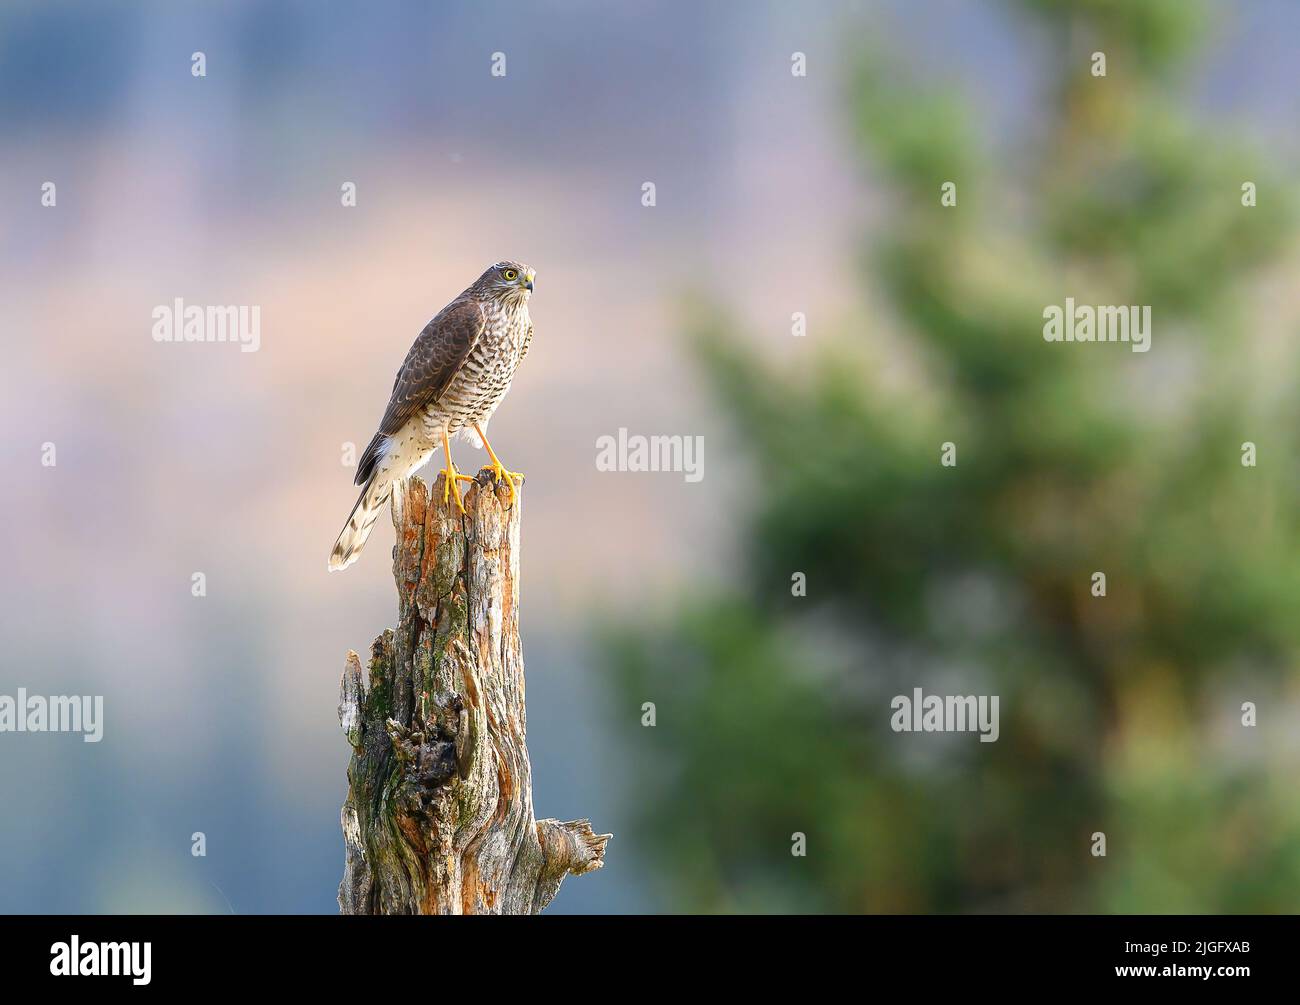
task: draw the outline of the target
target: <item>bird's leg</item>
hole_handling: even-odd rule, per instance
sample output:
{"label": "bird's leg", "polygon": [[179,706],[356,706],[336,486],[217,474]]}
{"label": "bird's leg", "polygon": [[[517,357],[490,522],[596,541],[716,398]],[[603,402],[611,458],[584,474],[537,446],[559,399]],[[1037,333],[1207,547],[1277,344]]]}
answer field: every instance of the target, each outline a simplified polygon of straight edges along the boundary
{"label": "bird's leg", "polygon": [[476,421],[473,425],[491,459],[495,477],[497,481],[506,480],[510,490],[510,502],[513,507],[516,497],[516,491],[513,479],[523,479],[524,475],[519,472],[511,472],[504,467],[490,445],[481,426]]}
{"label": "bird's leg", "polygon": [[465,510],[457,482],[458,480],[475,481],[472,477],[460,474],[456,469],[451,457],[448,430],[444,424],[442,436],[446,466],[443,470],[445,478],[443,500],[444,505],[448,504],[450,495],[454,495],[456,506],[463,515]]}

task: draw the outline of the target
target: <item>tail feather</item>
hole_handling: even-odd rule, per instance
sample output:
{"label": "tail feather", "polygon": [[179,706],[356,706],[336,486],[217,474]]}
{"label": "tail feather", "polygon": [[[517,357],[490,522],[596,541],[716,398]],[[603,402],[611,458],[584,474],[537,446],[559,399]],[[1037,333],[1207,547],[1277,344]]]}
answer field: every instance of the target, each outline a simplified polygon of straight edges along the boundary
{"label": "tail feather", "polygon": [[359,485],[365,485],[372,479],[378,465],[384,458],[389,449],[391,438],[382,432],[377,432],[363,453],[359,462],[354,484]]}
{"label": "tail feather", "polygon": [[329,571],[343,570],[358,559],[373,527],[390,495],[391,481],[375,476],[366,484],[334,546],[329,559]]}

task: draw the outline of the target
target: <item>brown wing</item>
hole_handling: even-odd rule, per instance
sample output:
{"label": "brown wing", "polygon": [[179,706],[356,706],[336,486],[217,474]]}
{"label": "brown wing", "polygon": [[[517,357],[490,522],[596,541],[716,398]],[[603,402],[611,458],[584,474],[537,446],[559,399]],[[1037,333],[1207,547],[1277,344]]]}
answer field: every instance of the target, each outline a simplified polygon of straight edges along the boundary
{"label": "brown wing", "polygon": [[445,308],[429,322],[414,342],[396,377],[391,397],[376,434],[364,453],[358,466],[356,485],[364,484],[372,475],[384,438],[398,432],[409,420],[426,406],[439,400],[468,357],[487,324],[480,304],[471,300],[457,300]]}

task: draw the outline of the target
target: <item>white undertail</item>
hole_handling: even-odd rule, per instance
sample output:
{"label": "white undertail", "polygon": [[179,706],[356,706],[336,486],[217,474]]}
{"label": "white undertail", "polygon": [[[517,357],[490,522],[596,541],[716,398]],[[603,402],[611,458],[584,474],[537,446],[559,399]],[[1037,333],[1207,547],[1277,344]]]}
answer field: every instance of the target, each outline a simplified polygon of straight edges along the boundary
{"label": "white undertail", "polygon": [[329,571],[339,571],[346,568],[358,559],[373,528],[390,497],[395,484],[401,482],[426,462],[435,448],[424,432],[422,423],[417,416],[397,436],[386,439],[370,479],[366,484],[334,546],[329,559]]}

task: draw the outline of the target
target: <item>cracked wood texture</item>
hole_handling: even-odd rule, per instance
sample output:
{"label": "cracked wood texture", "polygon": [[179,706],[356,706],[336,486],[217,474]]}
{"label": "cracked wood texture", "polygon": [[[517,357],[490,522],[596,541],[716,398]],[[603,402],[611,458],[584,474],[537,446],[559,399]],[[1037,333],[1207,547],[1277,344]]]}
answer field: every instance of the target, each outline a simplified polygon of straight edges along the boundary
{"label": "cracked wood texture", "polygon": [[342,678],[339,719],[353,751],[348,770],[349,792],[341,813],[347,856],[338,898],[343,914],[536,914],[551,902],[564,878],[601,868],[608,835],[594,834],[588,821],[534,820],[526,732],[524,669],[518,625],[521,486],[512,507],[508,486],[495,483],[486,467],[464,495],[465,514],[443,504],[443,474],[429,492],[417,477],[393,495],[392,511],[396,534],[393,569],[398,592],[398,624],[373,642],[367,683],[356,652],[349,652]]}

